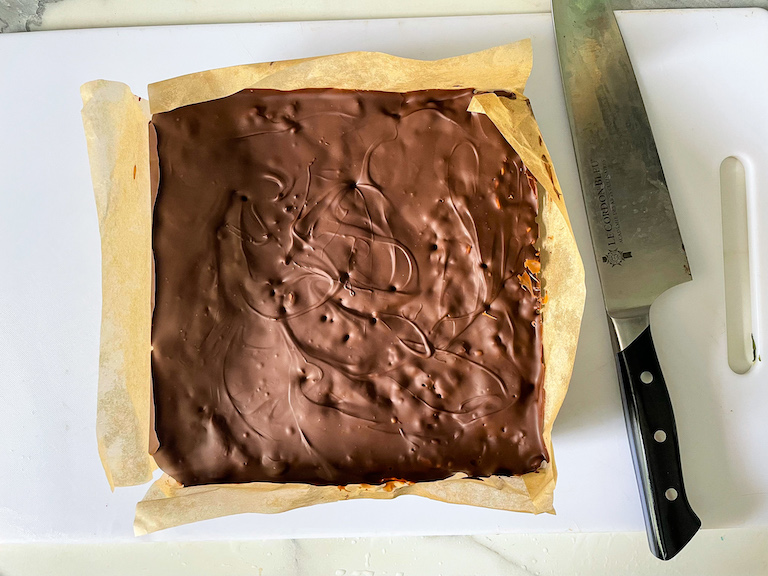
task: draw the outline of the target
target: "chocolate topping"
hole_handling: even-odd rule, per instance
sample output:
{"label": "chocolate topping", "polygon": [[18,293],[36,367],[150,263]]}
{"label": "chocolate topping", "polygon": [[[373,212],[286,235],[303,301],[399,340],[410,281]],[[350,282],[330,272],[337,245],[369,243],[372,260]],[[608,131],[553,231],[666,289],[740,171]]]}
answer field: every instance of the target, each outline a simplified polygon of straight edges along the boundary
{"label": "chocolate topping", "polygon": [[536,183],[517,155],[486,116],[467,112],[473,90],[431,90],[404,94],[313,89],[294,91],[253,90],[155,115],[159,184],[154,213],[153,245],[156,271],[152,364],[159,466],[185,485],[227,482],[265,481],[321,484],[376,483],[395,478],[412,481],[442,479],[460,471],[472,476],[525,473],[537,469],[547,456],[542,437],[543,372],[538,268]]}

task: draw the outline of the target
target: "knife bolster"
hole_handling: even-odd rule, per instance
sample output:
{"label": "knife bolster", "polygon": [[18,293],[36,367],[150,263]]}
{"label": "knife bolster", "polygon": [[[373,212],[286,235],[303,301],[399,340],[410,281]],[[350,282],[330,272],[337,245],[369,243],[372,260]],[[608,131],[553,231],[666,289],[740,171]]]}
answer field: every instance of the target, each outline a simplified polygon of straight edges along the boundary
{"label": "knife bolster", "polygon": [[609,315],[610,320],[616,337],[613,344],[619,346],[613,352],[618,353],[625,350],[633,342],[650,326],[650,306],[640,310],[633,310],[633,315],[626,317],[616,317]]}

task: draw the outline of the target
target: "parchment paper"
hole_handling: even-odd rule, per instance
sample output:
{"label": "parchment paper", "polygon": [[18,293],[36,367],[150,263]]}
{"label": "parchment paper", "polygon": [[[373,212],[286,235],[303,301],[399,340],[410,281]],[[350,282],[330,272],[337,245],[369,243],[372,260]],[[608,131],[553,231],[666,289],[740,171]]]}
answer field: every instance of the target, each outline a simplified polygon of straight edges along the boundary
{"label": "parchment paper", "polygon": [[102,312],[97,417],[97,438],[100,457],[111,487],[142,484],[152,479],[152,471],[158,467],[148,452],[151,395],[149,387],[151,335],[151,210],[147,121],[150,117],[148,103],[134,96],[125,84],[95,80],[81,87],[83,105],[82,115],[87,142],[101,238],[102,258]]}
{"label": "parchment paper", "polygon": [[[137,535],[200,520],[245,512],[273,513],[318,503],[359,498],[392,498],[404,494],[414,494],[447,502],[534,513],[553,512],[553,492],[557,475],[551,441],[552,424],[565,396],[571,375],[585,299],[583,266],[571,231],[561,191],[529,103],[522,93],[533,62],[528,40],[438,62],[409,60],[378,53],[351,53],[310,59],[239,66],[193,74],[149,85],[149,109],[154,113],[226,96],[247,88],[297,89],[314,87],[393,91],[471,87],[480,92],[497,90],[515,93],[513,98],[501,98],[492,93],[477,94],[470,103],[470,111],[487,114],[520,156],[540,184],[540,238],[542,261],[541,279],[546,301],[542,311],[545,372],[544,439],[551,459],[539,471],[517,477],[467,478],[460,474],[446,480],[414,483],[391,482],[381,485],[315,486],[303,484],[257,483],[184,487],[165,474],[154,483],[137,507],[134,528]],[[118,486],[146,481],[154,463],[148,452],[151,375],[149,356],[151,264],[151,224],[146,110],[124,85],[97,81],[83,86],[83,111],[97,202],[113,207],[109,222],[100,215],[105,301],[102,326],[119,327],[102,332],[99,395],[99,452],[111,483]],[[131,258],[117,259],[131,242]],[[118,302],[131,302],[131,309],[120,309]],[[133,181],[133,165],[143,162]]]}

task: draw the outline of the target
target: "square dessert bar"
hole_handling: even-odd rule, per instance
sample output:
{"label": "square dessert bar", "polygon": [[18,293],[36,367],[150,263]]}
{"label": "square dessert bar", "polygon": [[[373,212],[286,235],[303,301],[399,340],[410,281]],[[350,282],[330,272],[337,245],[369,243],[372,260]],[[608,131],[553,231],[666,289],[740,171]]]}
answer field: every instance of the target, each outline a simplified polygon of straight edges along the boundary
{"label": "square dessert bar", "polygon": [[533,472],[548,458],[542,436],[543,382],[536,181],[488,117],[467,111],[473,90],[432,90],[404,93],[318,89],[283,91],[259,89],[154,115],[151,125],[157,140],[151,151],[157,170],[153,230],[156,292],[152,331],[152,368],[158,465],[183,485],[259,481],[337,484],[435,480],[462,473],[475,477]]}

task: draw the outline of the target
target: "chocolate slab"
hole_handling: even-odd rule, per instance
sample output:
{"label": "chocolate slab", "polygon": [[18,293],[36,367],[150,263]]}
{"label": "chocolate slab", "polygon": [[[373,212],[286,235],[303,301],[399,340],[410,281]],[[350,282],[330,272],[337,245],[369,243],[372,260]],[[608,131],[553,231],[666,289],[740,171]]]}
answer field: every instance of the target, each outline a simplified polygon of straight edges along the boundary
{"label": "chocolate slab", "polygon": [[437,480],[462,472],[472,476],[534,472],[548,456],[542,439],[543,371],[541,333],[536,183],[515,152],[486,116],[467,112],[472,90],[430,90],[403,94],[314,89],[293,91],[253,90],[155,115],[157,188],[153,227],[156,285],[152,337],[152,366],[158,465],[183,485],[259,481],[323,484],[377,483],[391,479]]}

